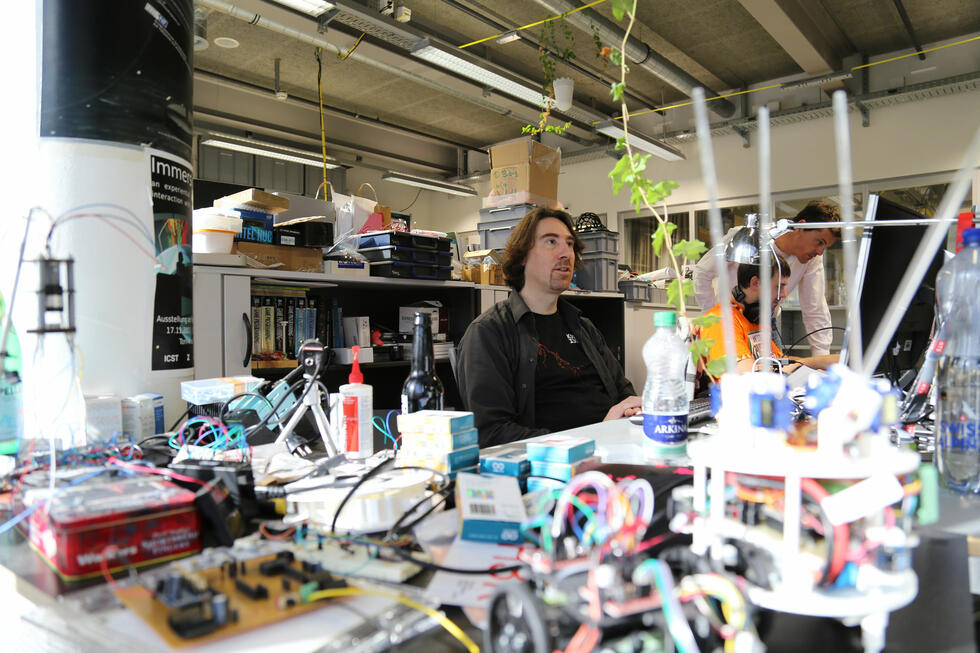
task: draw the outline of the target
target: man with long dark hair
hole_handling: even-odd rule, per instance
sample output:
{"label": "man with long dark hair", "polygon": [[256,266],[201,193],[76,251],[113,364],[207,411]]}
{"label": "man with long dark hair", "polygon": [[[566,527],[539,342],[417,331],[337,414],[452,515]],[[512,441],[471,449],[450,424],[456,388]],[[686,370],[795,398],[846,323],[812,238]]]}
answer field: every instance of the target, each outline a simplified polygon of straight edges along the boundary
{"label": "man with long dark hair", "polygon": [[571,217],[563,211],[539,208],[528,213],[514,230],[506,246],[503,267],[505,279],[512,290],[508,299],[496,304],[471,323],[459,345],[458,384],[465,407],[475,414],[481,448],[638,413],[641,402],[596,326],[559,295],[568,288],[584,247],[574,232]]}

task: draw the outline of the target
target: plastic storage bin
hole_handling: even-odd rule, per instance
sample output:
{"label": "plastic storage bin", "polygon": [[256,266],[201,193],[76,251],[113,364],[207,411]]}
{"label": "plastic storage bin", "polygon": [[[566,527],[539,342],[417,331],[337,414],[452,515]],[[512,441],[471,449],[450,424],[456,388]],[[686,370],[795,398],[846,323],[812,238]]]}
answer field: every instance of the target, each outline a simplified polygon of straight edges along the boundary
{"label": "plastic storage bin", "polygon": [[617,255],[619,251],[619,233],[605,230],[600,231],[577,232],[577,236],[584,242],[584,253],[604,253]]}
{"label": "plastic storage bin", "polygon": [[649,282],[640,280],[624,280],[618,282],[618,288],[624,295],[626,302],[650,302],[652,299],[652,293],[653,289]]}
{"label": "plastic storage bin", "polygon": [[376,262],[370,264],[370,276],[439,280],[449,280],[451,276],[451,266],[442,267],[435,265],[416,264],[404,262],[390,261]]}
{"label": "plastic storage bin", "polygon": [[357,251],[368,260],[372,262],[391,261],[409,263],[417,263],[442,266],[451,266],[452,257],[451,253],[428,249],[418,249],[389,246],[383,247],[363,248]]}
{"label": "plastic storage bin", "polygon": [[616,255],[599,252],[593,253],[587,253],[582,254],[582,264],[577,273],[577,284],[580,288],[593,291],[614,292],[618,291],[617,284],[618,273],[617,268],[618,259]]}
{"label": "plastic storage bin", "polygon": [[385,231],[381,232],[374,232],[360,235],[359,248],[372,248],[393,246],[403,248],[435,250],[441,252],[449,252],[451,248],[451,241],[447,238],[397,231]]}
{"label": "plastic storage bin", "polygon": [[482,249],[503,249],[506,245],[512,230],[528,212],[536,208],[533,204],[525,203],[494,208],[485,208],[480,210],[480,221],[477,226],[480,236]]}

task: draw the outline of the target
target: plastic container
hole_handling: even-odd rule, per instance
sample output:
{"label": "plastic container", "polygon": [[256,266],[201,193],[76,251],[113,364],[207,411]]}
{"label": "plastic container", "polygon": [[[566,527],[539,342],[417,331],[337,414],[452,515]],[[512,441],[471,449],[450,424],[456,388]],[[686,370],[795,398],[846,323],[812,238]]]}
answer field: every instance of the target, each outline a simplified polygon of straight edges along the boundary
{"label": "plastic container", "polygon": [[675,312],[663,311],[654,314],[655,331],[644,345],[642,351],[647,368],[647,377],[642,397],[644,447],[654,451],[677,449],[686,446],[689,403],[686,385],[686,371],[689,355],[687,345],[677,332]]}
{"label": "plastic container", "polygon": [[577,232],[578,237],[584,242],[584,253],[595,253],[618,254],[619,250],[619,233],[605,230],[598,231]]}
{"label": "plastic container", "polygon": [[477,229],[480,235],[482,249],[504,249],[513,229],[524,217],[527,213],[538,207],[528,203],[522,203],[494,208],[484,208],[480,210],[480,221],[477,225]]}
{"label": "plastic container", "polygon": [[373,455],[373,432],[371,420],[373,413],[373,387],[363,383],[363,377],[359,365],[360,346],[353,346],[353,365],[348,384],[341,385],[338,392],[341,396],[343,423],[341,430],[342,442],[338,443],[349,459],[363,459]]}
{"label": "plastic container", "polygon": [[193,211],[193,228],[192,251],[196,253],[220,253],[227,254],[231,252],[235,236],[242,231],[242,218],[227,210],[215,208],[206,208]]}
{"label": "plastic container", "polygon": [[962,493],[980,493],[980,292],[980,229],[968,229],[963,232],[963,249],[941,269],[936,282],[938,298],[947,337],[939,360],[937,373],[936,464],[943,484],[951,490]]}
{"label": "plastic container", "polygon": [[[20,343],[12,322],[5,348],[0,344],[0,350],[6,351],[6,356],[0,359],[0,454],[8,455],[17,453],[17,449],[24,432],[24,409],[23,398],[22,365]],[[4,298],[0,293],[0,339],[6,317]]]}
{"label": "plastic container", "polygon": [[180,393],[183,400],[196,405],[201,405],[229,400],[237,394],[254,391],[261,386],[264,380],[253,376],[240,376],[200,379],[189,381],[185,381],[180,384]]}
{"label": "plastic container", "polygon": [[652,299],[652,293],[653,289],[649,282],[641,280],[624,280],[618,282],[619,291],[624,294],[625,301],[630,302],[650,302]]}
{"label": "plastic container", "polygon": [[439,280],[449,280],[451,276],[451,267],[442,267],[434,265],[415,264],[391,261],[370,263],[370,276]]}
{"label": "plastic container", "polygon": [[582,264],[577,271],[577,286],[583,289],[595,291],[614,292],[618,290],[617,284],[618,274],[618,259],[616,255],[601,252],[595,253],[585,252],[582,256]]}

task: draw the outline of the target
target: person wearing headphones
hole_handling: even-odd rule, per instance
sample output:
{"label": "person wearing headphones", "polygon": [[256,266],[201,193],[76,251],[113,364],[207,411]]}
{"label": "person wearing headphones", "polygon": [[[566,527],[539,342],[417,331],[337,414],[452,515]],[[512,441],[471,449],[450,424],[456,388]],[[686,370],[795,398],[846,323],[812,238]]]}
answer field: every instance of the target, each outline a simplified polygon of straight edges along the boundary
{"label": "person wearing headphones", "polygon": [[[736,372],[751,372],[757,358],[766,357],[780,359],[783,355],[777,344],[772,341],[770,353],[762,353],[760,318],[761,275],[760,266],[751,264],[738,264],[736,275],[737,284],[732,288],[729,300],[732,304],[736,365]],[[771,266],[772,304],[773,311],[786,295],[791,272],[790,267],[782,257],[776,255]],[[700,338],[712,342],[707,357],[708,362],[724,358],[726,354],[722,320],[701,330]],[[822,355],[804,358],[795,358],[791,364],[783,365],[783,371],[787,373],[796,369],[802,364],[815,369],[825,369],[838,360],[838,355]],[[705,315],[721,318],[721,304],[717,303]]]}
{"label": "person wearing headphones", "polygon": [[[786,285],[787,294],[798,288],[803,325],[808,335],[812,355],[816,356],[829,354],[832,341],[831,317],[825,294],[823,254],[840,236],[840,229],[798,229],[779,236],[773,242],[773,251],[789,263],[783,270],[790,270]],[[716,292],[714,281],[717,275],[715,260],[718,248],[724,248],[741,227],[733,227],[725,236],[722,242],[707,251],[695,266],[693,272],[694,292],[702,310],[719,302],[724,293],[720,288]],[[839,212],[836,206],[825,201],[811,201],[793,218],[793,222],[819,222],[839,220]],[[729,263],[729,277],[734,277],[736,263]]]}

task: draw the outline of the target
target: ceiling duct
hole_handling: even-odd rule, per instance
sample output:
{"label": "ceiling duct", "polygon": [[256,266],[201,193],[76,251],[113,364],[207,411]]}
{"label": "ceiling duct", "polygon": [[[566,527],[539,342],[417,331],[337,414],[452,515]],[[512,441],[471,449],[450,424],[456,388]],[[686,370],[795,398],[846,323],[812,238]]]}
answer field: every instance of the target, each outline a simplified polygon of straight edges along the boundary
{"label": "ceiling duct", "polygon": [[[632,64],[644,69],[690,97],[694,89],[705,85],[676,65],[654,51],[639,39],[631,36],[626,44],[625,54]],[[587,34],[593,33],[593,25],[598,31],[599,37],[606,43],[621,43],[626,32],[604,17],[593,11],[587,9],[564,16],[564,19]],[[534,0],[541,6],[556,14],[562,15],[582,7],[578,0]],[[725,118],[729,118],[735,114],[735,105],[724,98],[708,102],[707,107],[713,112]],[[705,88],[705,95],[708,100],[719,95],[715,91]]]}

